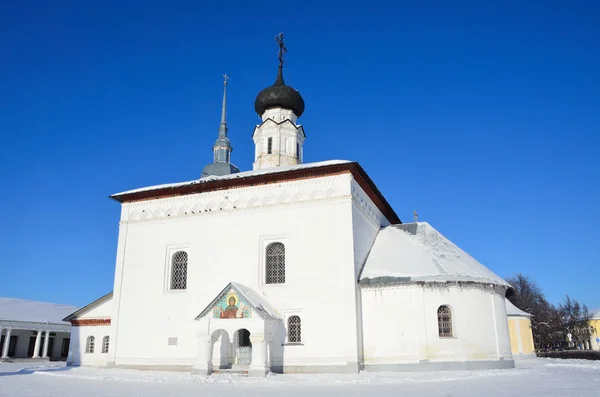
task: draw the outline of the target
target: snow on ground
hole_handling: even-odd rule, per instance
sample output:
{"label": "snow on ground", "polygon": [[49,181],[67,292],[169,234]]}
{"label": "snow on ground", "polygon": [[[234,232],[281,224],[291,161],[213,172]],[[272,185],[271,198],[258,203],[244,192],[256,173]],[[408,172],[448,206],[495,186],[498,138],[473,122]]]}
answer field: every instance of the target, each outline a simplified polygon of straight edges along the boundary
{"label": "snow on ground", "polygon": [[63,363],[0,363],[0,396],[21,397],[112,397],[217,396],[222,397],[237,396],[279,396],[283,394],[287,397],[304,396],[382,397],[389,396],[456,396],[465,397],[484,396],[488,397],[503,396],[600,396],[600,361],[543,359],[519,361],[516,369],[508,370],[383,373],[301,375],[270,375],[265,378],[248,378],[235,375],[214,375],[210,377],[193,376],[188,373],[89,368],[77,368],[65,367]]}

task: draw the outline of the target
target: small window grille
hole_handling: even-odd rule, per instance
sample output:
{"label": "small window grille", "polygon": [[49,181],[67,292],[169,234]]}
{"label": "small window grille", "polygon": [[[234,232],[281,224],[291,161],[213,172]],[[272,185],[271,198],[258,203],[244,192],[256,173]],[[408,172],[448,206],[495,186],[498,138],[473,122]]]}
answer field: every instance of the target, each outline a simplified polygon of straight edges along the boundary
{"label": "small window grille", "polygon": [[452,329],[452,316],[450,308],[447,306],[440,306],[437,312],[438,316],[439,337],[444,338],[453,336]]}
{"label": "small window grille", "polygon": [[85,352],[88,353],[94,353],[95,340],[94,336],[89,336],[86,341],[86,348]]}
{"label": "small window grille", "polygon": [[269,137],[267,141],[267,154],[272,154],[272,137]]}
{"label": "small window grille", "polygon": [[274,284],[285,283],[285,247],[283,243],[277,242],[268,245],[266,249],[266,284]]}
{"label": "small window grille", "polygon": [[176,290],[183,290],[187,288],[187,268],[188,254],[184,251],[178,251],[173,255],[172,264],[171,285],[171,289]]}
{"label": "small window grille", "polygon": [[109,347],[109,336],[105,336],[103,339],[102,349],[102,353],[108,353]]}
{"label": "small window grille", "polygon": [[288,318],[288,342],[293,343],[299,343],[302,341],[301,334],[301,320],[299,316],[293,315]]}

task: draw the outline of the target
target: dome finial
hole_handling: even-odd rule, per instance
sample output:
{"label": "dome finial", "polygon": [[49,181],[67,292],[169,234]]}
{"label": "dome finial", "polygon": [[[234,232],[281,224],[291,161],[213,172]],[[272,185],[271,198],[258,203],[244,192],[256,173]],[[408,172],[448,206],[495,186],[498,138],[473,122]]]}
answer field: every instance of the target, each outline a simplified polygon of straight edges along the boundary
{"label": "dome finial", "polygon": [[283,77],[283,72],[284,54],[288,51],[285,46],[283,33],[279,33],[276,37],[276,41],[279,47],[278,57],[279,61],[278,75],[274,84],[262,90],[257,96],[255,102],[255,111],[261,118],[266,110],[272,108],[279,108],[292,110],[296,117],[300,117],[304,111],[305,104],[299,92],[291,87],[285,84]]}
{"label": "dome finial", "polygon": [[279,47],[278,57],[279,61],[278,75],[275,84],[285,84],[283,78],[283,76],[282,72],[284,60],[284,53],[287,52],[287,48],[285,47],[284,40],[284,36],[282,32],[276,36],[276,42],[278,43]]}

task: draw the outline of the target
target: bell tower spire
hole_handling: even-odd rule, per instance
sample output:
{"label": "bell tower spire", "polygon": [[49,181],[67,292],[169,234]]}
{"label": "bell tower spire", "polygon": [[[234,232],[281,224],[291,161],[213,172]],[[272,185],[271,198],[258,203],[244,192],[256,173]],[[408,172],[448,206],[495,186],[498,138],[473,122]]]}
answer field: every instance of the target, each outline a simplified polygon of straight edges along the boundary
{"label": "bell tower spire", "polygon": [[228,132],[226,121],[226,108],[227,86],[227,81],[229,78],[226,73],[223,75],[224,81],[224,85],[223,100],[222,105],[221,120],[219,130],[219,137],[223,136],[226,137],[227,135],[227,130]]}
{"label": "bell tower spire", "polygon": [[231,159],[231,154],[233,148],[228,137],[228,131],[226,119],[226,107],[228,76],[224,74],[222,110],[221,113],[221,120],[218,132],[218,137],[213,147],[213,163],[205,166],[200,177],[202,178],[213,175],[216,176],[226,175],[239,172],[239,169],[234,165],[230,163]]}

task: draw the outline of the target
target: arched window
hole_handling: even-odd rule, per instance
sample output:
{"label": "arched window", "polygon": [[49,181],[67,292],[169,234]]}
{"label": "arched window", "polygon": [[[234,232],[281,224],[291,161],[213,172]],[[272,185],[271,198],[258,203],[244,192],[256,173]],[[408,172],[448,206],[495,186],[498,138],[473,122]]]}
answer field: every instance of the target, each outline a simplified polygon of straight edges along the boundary
{"label": "arched window", "polygon": [[102,349],[102,353],[108,353],[109,347],[109,336],[105,336],[103,339]]}
{"label": "arched window", "polygon": [[188,254],[184,251],[178,251],[173,255],[172,260],[171,285],[171,289],[176,290],[183,290],[187,288],[187,270]]}
{"label": "arched window", "polygon": [[266,284],[272,284],[285,283],[285,245],[279,242],[275,242],[268,245],[266,249]]}
{"label": "arched window", "polygon": [[89,336],[86,341],[86,348],[85,352],[88,353],[94,353],[95,341],[95,340],[94,336]]}
{"label": "arched window", "polygon": [[299,343],[302,341],[301,334],[301,320],[299,316],[293,315],[288,318],[288,342],[293,343]]}
{"label": "arched window", "polygon": [[450,308],[444,305],[439,307],[437,313],[438,317],[438,321],[439,337],[453,337],[452,326],[452,314]]}

